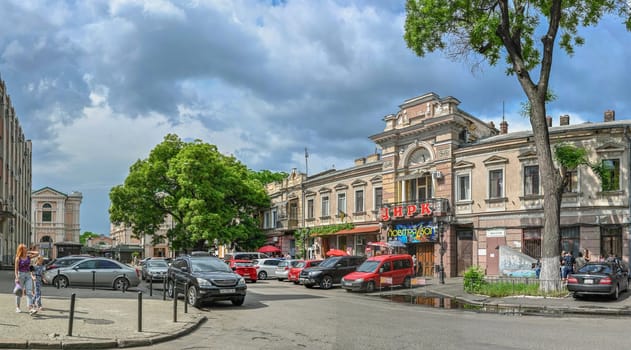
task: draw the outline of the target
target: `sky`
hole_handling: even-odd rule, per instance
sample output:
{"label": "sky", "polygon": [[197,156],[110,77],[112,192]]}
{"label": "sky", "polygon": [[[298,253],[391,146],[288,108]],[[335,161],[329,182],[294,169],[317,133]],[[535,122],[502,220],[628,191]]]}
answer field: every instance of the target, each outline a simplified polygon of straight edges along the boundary
{"label": "sky", "polygon": [[[317,172],[352,167],[354,160],[374,153],[377,146],[368,138],[383,131],[385,115],[396,113],[403,101],[430,92],[459,99],[461,109],[485,121],[493,121],[497,127],[504,116],[509,124],[509,132],[530,129],[529,121],[520,115],[521,105],[526,99],[515,77],[506,75],[506,65],[482,65],[473,70],[469,62],[453,61],[440,51],[419,58],[408,48],[403,38],[405,17],[404,0],[265,0],[119,0],[67,1],[1,0],[0,5],[0,78],[4,80],[26,138],[33,143],[33,191],[48,186],[64,193],[82,192],[81,231],[109,234],[109,190],[124,181],[134,161],[147,158],[149,153],[170,132],[187,141],[198,139],[217,146],[223,154],[231,154],[253,170]],[[607,17],[597,26],[580,31],[587,41],[570,57],[556,47],[550,86],[557,98],[547,106],[556,126],[560,115],[570,114],[570,124],[602,121],[604,110],[615,110],[617,120],[631,118],[631,91],[629,87],[631,48],[631,37],[618,17]],[[305,163],[305,147],[309,152],[308,169]]]}

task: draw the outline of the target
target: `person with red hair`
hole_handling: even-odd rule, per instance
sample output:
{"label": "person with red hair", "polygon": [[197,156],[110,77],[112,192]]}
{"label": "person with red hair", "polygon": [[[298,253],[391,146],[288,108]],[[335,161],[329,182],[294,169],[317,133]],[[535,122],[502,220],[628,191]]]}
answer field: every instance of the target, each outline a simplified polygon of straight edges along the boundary
{"label": "person with red hair", "polygon": [[[15,266],[14,270],[15,274],[15,280],[16,284],[20,284],[27,297],[27,303],[30,315],[37,312],[37,310],[33,304],[33,282],[30,269],[31,265],[31,258],[39,256],[39,252],[35,251],[29,251],[24,244],[19,244],[16,250],[15,262]],[[20,307],[21,297],[20,295],[16,295],[16,313],[20,313],[21,311]]]}

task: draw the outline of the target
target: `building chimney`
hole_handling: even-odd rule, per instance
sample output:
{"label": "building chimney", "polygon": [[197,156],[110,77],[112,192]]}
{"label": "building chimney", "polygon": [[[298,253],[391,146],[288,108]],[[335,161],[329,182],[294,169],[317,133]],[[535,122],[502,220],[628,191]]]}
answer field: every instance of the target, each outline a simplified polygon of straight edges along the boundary
{"label": "building chimney", "polygon": [[560,116],[560,125],[562,126],[566,126],[570,124],[570,116],[568,115],[564,115]]}
{"label": "building chimney", "polygon": [[615,111],[613,110],[608,110],[604,112],[604,122],[608,122],[615,121]]}
{"label": "building chimney", "polygon": [[503,120],[500,124],[500,134],[507,134],[508,132],[508,125],[507,121]]}
{"label": "building chimney", "polygon": [[548,127],[552,127],[552,118],[551,116],[547,116],[546,118],[547,124]]}
{"label": "building chimney", "polygon": [[488,124],[490,128],[495,129],[495,125],[493,121],[490,121]]}

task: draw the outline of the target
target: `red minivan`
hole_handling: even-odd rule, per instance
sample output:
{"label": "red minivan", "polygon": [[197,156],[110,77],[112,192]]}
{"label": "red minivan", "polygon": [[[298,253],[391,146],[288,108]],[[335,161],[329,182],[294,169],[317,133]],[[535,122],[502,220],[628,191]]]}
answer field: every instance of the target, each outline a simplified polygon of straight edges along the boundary
{"label": "red minivan", "polygon": [[410,288],[412,279],[414,275],[413,261],[411,255],[407,254],[397,254],[395,255],[382,255],[370,257],[361,264],[355,271],[344,276],[342,280],[342,287],[348,291],[361,291],[372,292],[377,288],[396,286],[401,285],[406,288]]}

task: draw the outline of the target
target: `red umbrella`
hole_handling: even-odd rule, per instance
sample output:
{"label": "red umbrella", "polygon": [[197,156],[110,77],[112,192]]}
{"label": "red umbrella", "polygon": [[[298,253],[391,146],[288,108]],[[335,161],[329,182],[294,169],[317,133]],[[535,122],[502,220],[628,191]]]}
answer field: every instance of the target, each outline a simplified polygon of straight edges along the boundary
{"label": "red umbrella", "polygon": [[281,249],[271,245],[267,245],[258,249],[258,252],[263,253],[280,253],[281,251]]}
{"label": "red umbrella", "polygon": [[344,256],[349,255],[345,251],[337,249],[331,249],[325,253],[327,257],[328,256]]}

